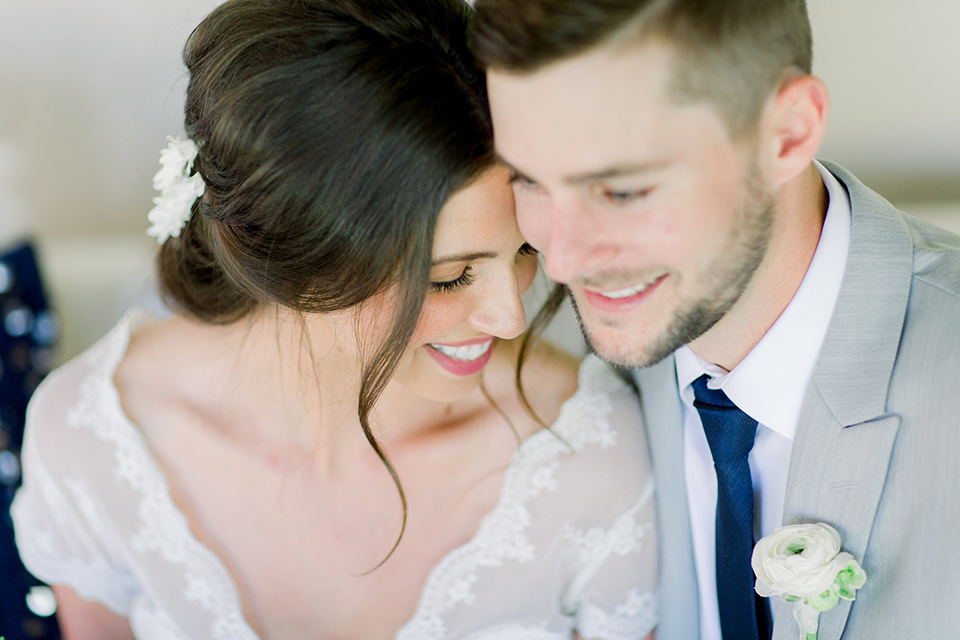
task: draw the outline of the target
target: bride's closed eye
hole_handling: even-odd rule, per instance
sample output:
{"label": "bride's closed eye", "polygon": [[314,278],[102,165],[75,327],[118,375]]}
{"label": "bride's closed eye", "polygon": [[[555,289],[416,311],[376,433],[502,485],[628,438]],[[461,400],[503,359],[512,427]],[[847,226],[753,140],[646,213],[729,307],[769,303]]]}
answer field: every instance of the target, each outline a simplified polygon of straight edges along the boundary
{"label": "bride's closed eye", "polygon": [[[464,269],[460,276],[452,280],[431,282],[431,287],[434,291],[442,293],[448,293],[456,291],[469,286],[475,278],[475,274],[471,265],[467,265]],[[528,243],[524,243],[517,251],[517,256],[529,256],[539,254],[538,250],[533,247]]]}
{"label": "bride's closed eye", "polygon": [[468,265],[464,269],[461,275],[456,279],[447,281],[431,282],[431,288],[435,291],[442,293],[449,293],[463,288],[471,284],[475,276],[473,272],[472,267]]}

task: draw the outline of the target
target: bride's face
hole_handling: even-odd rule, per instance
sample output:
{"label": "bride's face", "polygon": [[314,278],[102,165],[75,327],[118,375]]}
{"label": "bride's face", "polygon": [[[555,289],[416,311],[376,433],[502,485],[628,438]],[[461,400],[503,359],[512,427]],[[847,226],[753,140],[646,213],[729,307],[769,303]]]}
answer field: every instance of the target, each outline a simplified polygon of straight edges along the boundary
{"label": "bride's face", "polygon": [[425,301],[415,333],[394,379],[421,396],[440,401],[450,401],[466,395],[476,387],[482,370],[490,359],[495,338],[510,339],[518,336],[525,329],[525,316],[520,297],[531,284],[537,269],[536,252],[525,242],[516,225],[513,193],[508,170],[497,166],[451,197],[443,208],[438,219],[432,253],[431,290]]}

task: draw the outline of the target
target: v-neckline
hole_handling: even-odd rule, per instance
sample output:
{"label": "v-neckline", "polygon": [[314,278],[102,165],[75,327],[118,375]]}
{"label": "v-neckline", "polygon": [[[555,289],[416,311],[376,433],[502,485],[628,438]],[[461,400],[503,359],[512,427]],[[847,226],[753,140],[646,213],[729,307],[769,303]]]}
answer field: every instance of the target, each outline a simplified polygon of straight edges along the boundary
{"label": "v-neckline", "polygon": [[[143,501],[151,504],[175,531],[187,550],[178,563],[186,567],[191,561],[203,566],[199,575],[208,583],[207,588],[214,597],[207,599],[218,604],[210,610],[216,618],[215,627],[228,628],[232,634],[239,630],[244,636],[223,636],[232,640],[263,640],[246,618],[236,580],[222,559],[206,544],[197,538],[185,513],[174,501],[167,475],[143,433],[124,411],[115,380],[116,374],[128,350],[133,332],[157,320],[154,316],[135,308],[124,316],[95,371],[109,395],[110,407],[131,437],[126,443],[136,443],[149,465],[154,478],[152,495],[143,494]],[[418,593],[417,604],[411,616],[393,636],[394,640],[420,640],[420,636],[411,635],[431,612],[426,600],[437,595],[437,585],[446,577],[443,572],[452,564],[462,566],[463,562],[453,562],[482,543],[505,517],[512,517],[512,504],[523,494],[515,485],[527,478],[517,478],[520,459],[536,462],[538,456],[529,454],[545,449],[568,451],[568,444],[555,436],[569,420],[570,407],[578,403],[591,385],[583,385],[584,372],[589,368],[583,363],[580,368],[578,390],[563,403],[553,430],[544,429],[534,432],[521,443],[505,469],[497,501],[491,510],[482,517],[477,528],[467,541],[451,549],[432,567]],[[146,526],[142,508],[139,519],[140,526]]]}

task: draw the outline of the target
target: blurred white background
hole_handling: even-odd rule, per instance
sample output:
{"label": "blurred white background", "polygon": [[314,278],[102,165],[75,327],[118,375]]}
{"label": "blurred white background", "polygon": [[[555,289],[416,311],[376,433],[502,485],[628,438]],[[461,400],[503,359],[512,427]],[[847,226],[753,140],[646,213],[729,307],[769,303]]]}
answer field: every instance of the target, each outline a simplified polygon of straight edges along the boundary
{"label": "blurred white background", "polygon": [[[151,180],[166,135],[180,132],[184,77],[179,55],[182,43],[196,23],[217,4],[216,0],[0,0],[0,247],[27,236],[36,239],[53,299],[62,317],[64,332],[60,358],[72,356],[109,328],[127,306],[149,295],[154,242],[143,234],[152,197]],[[815,72],[826,81],[832,96],[831,126],[821,156],[840,162],[901,208],[960,231],[960,41],[955,32],[960,23],[960,0],[927,0],[909,4],[900,0],[808,0],[815,36]]]}

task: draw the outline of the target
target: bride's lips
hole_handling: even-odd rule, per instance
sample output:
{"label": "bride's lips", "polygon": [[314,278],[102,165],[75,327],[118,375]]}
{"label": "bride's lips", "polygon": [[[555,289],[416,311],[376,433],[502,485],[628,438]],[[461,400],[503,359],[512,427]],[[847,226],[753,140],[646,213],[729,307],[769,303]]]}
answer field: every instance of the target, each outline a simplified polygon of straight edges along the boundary
{"label": "bride's lips", "polygon": [[[611,290],[601,292],[583,288],[584,296],[589,305],[601,311],[608,312],[623,312],[639,305],[652,295],[664,281],[668,274],[664,274],[656,279],[650,284],[635,293],[613,297],[604,294],[610,294]],[[622,292],[628,291],[631,287],[625,287],[617,291]]]}
{"label": "bride's lips", "polygon": [[[427,353],[432,357],[445,369],[455,375],[464,377],[473,375],[479,372],[489,361],[493,351],[492,347],[493,337],[487,337],[454,343],[436,343],[424,345]],[[451,349],[458,349],[462,352],[467,351],[472,347],[483,351],[472,359],[458,359],[440,351],[437,347],[445,347]]]}

